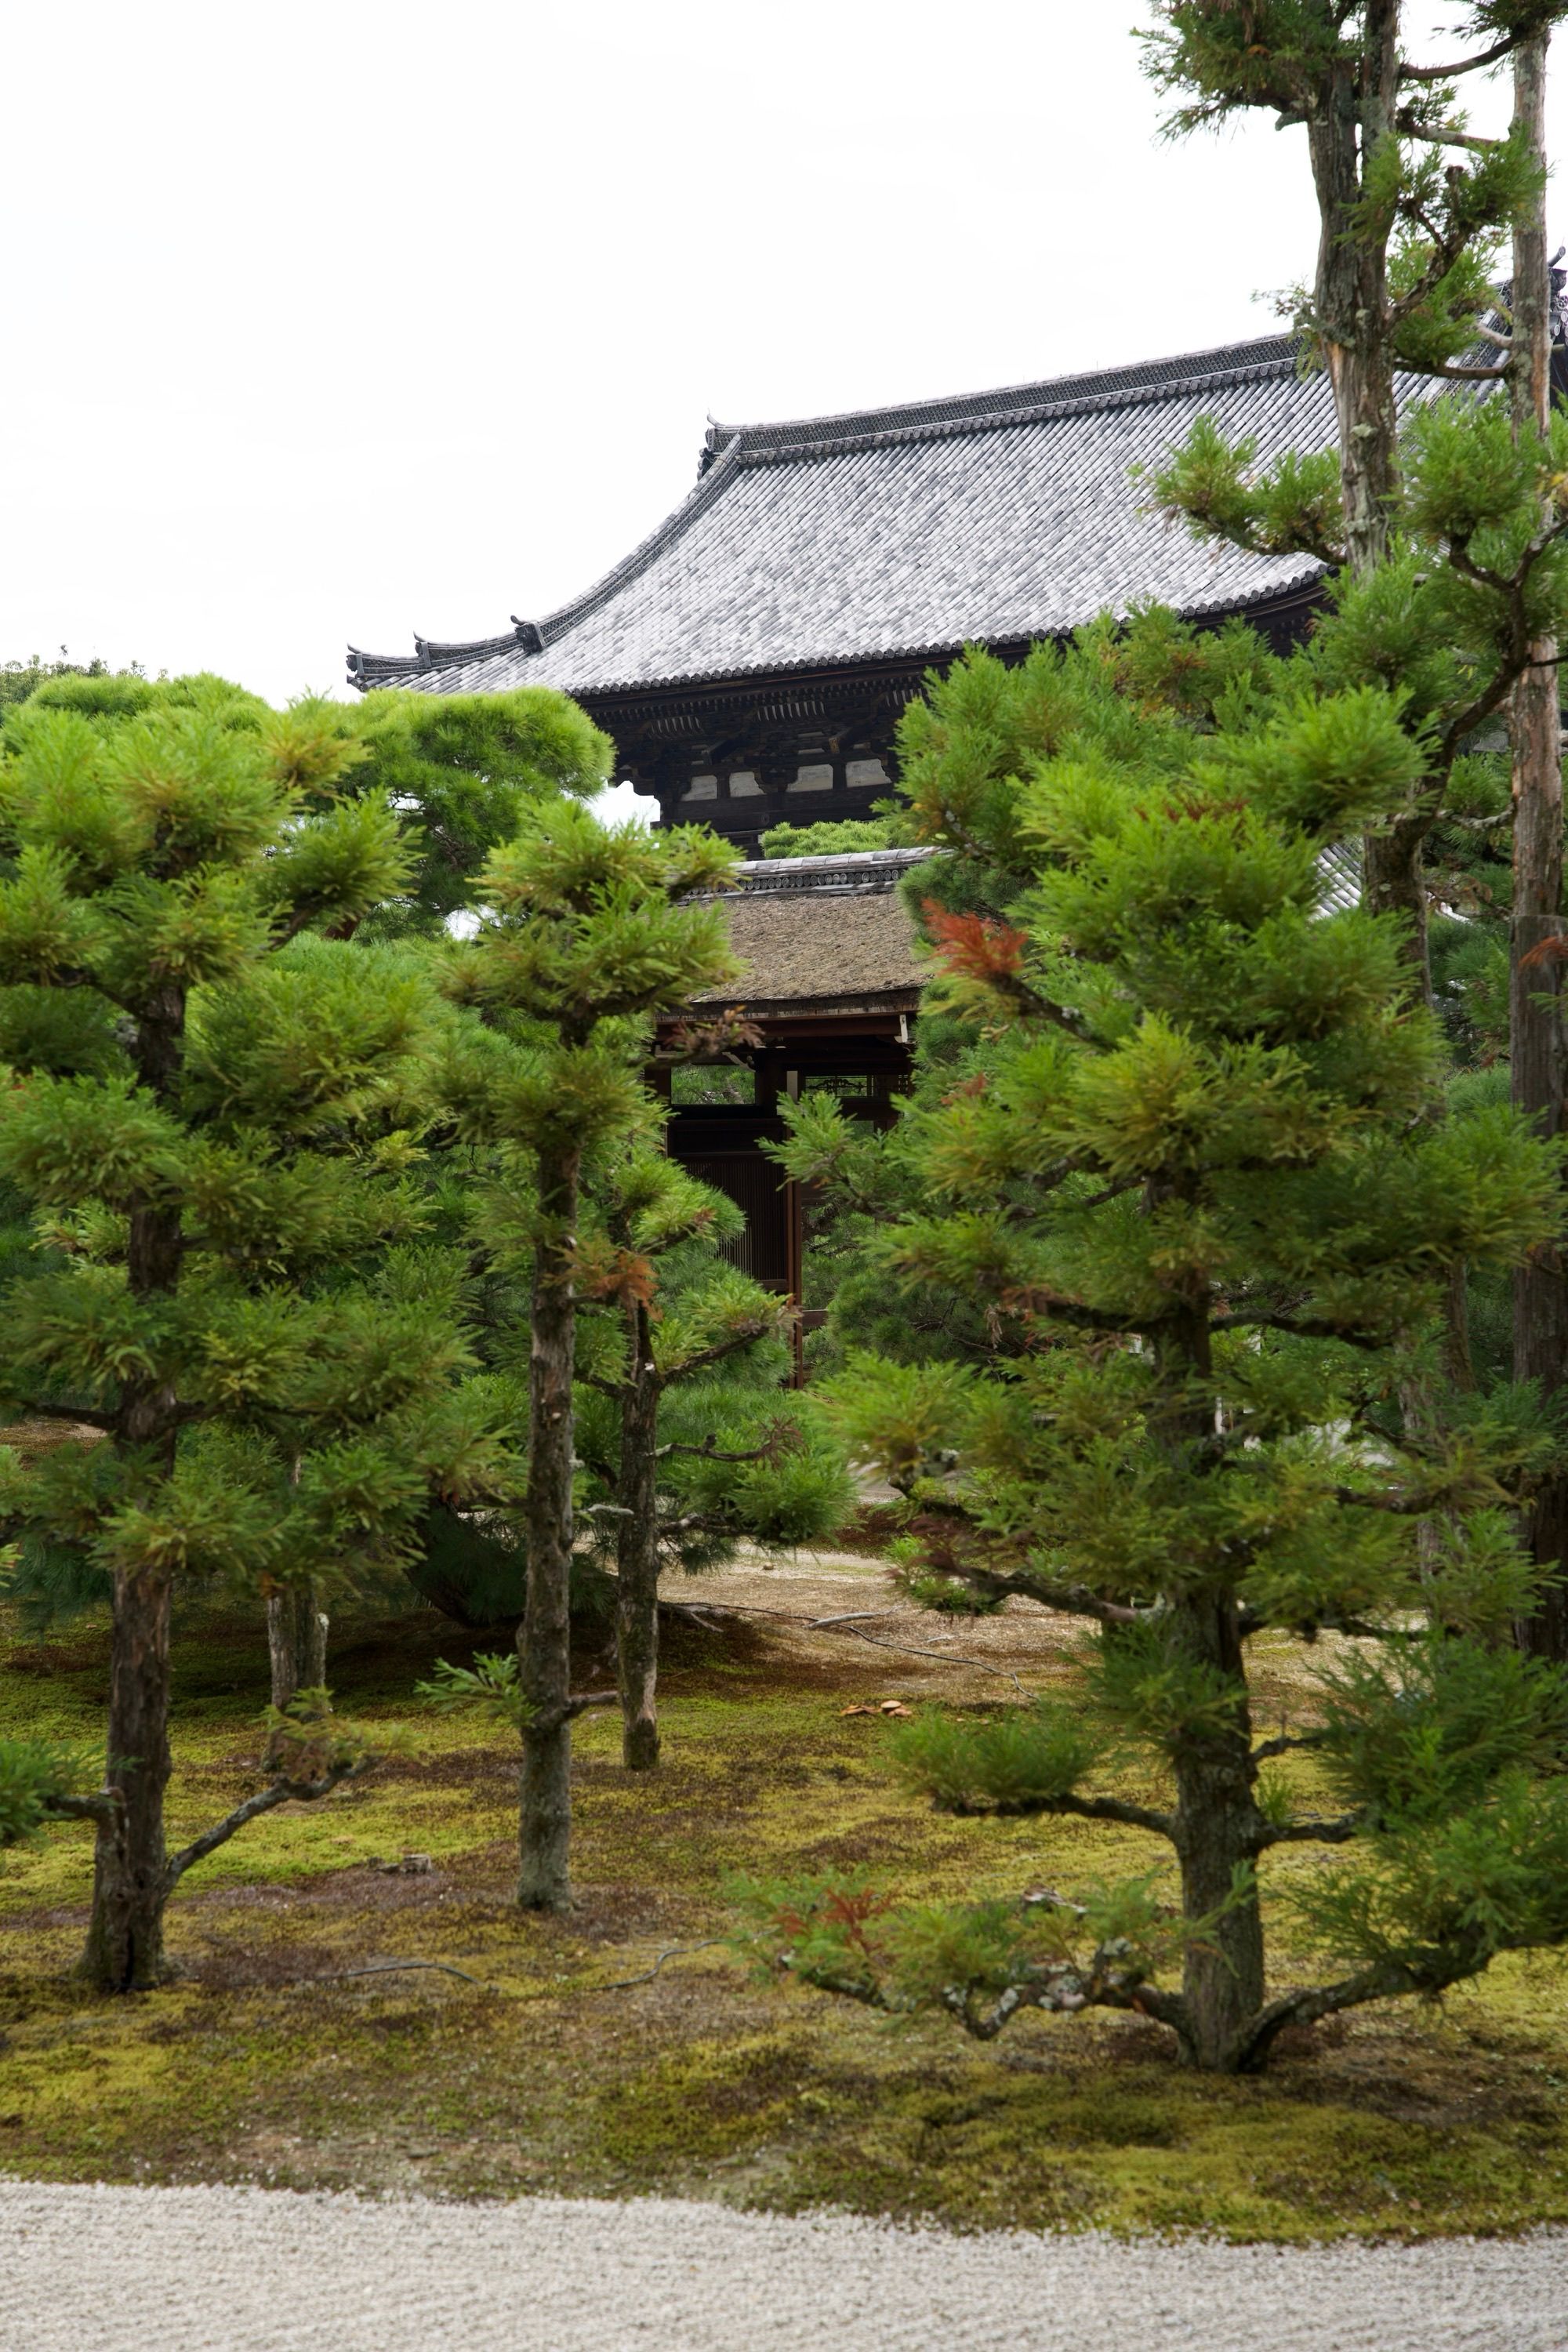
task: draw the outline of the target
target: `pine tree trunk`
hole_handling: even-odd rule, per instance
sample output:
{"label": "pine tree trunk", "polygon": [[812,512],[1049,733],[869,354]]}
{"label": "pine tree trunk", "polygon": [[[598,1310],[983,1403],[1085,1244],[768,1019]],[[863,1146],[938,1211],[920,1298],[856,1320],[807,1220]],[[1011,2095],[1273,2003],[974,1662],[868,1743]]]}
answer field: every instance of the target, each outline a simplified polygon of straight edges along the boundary
{"label": "pine tree trunk", "polygon": [[163,1803],[172,1768],[168,1737],[171,1582],[165,1574],[115,1578],[105,1786],[120,1799],[114,1813],[97,1826],[92,1906],[81,1971],[96,1990],[115,1993],[150,1990],[165,1977],[163,1923],[168,1891]]}
{"label": "pine tree trunk", "polygon": [[[1555,639],[1542,638],[1531,646],[1534,665],[1520,677],[1512,696],[1513,906],[1510,946],[1510,1065],[1512,1101],[1543,1137],[1561,1131],[1565,1078],[1561,966],[1563,808]],[[1550,415],[1552,311],[1544,192],[1514,228],[1510,390],[1515,427],[1521,435],[1546,430]],[[1514,1377],[1536,1381],[1548,1397],[1568,1378],[1568,1283],[1559,1248],[1543,1244],[1515,1273],[1513,1286]],[[1514,56],[1514,121],[1545,161],[1545,99],[1549,35],[1522,44]],[[1568,1563],[1568,1475],[1547,1479],[1534,1498],[1527,1525],[1532,1558],[1543,1568]],[[1552,1592],[1518,1629],[1522,1648],[1568,1662],[1568,1593]]]}
{"label": "pine tree trunk", "polygon": [[[91,1913],[81,1971],[97,1989],[115,1992],[150,1988],[165,1976],[162,1920],[168,1894],[163,1802],[171,1770],[169,1741],[171,1579],[165,1570],[120,1570],[115,1576],[105,1786],[118,1800],[114,1813],[97,1827]],[[133,1473],[144,1466],[160,1485],[174,1471],[179,1423],[177,1393],[166,1381],[127,1381],[121,1389],[112,1442]],[[145,1200],[132,1208],[128,1223],[127,1275],[130,1292],[139,1302],[172,1293],[178,1287],[183,1248],[179,1211]],[[140,1080],[163,1097],[175,1083],[182,1057],[184,991],[170,987],[144,1009],[131,1045]]]}
{"label": "pine tree trunk", "polygon": [[266,1604],[270,1674],[271,1706],[276,1709],[286,1708],[300,1689],[321,1689],[326,1681],[326,1652],[329,1620],[321,1608],[317,1586],[312,1579],[302,1586],[289,1587],[268,1594]]}
{"label": "pine tree trunk", "polygon": [[[1216,1911],[1230,1899],[1236,1870],[1254,1859],[1258,1823],[1250,1759],[1250,1724],[1235,1602],[1227,1596],[1196,1597],[1177,1605],[1172,1630],[1173,1643],[1181,1658],[1216,1668],[1237,1688],[1237,1705],[1228,1727],[1186,1744],[1176,1759],[1177,1830],[1184,1913],[1189,1922]],[[1184,1969],[1188,2062],[1205,2071],[1236,2072],[1246,2030],[1264,2002],[1264,1948],[1260,1910],[1254,1892],[1187,1948]]]}
{"label": "pine tree trunk", "polygon": [[541,1150],[539,1160],[541,1238],[535,1254],[530,1387],[530,1465],[525,1519],[527,1559],[524,1615],[518,1635],[521,1691],[534,1713],[521,1733],[519,1903],[526,1908],[558,1911],[570,1905],[570,1581],[574,1533],[573,1512],[575,1230],[578,1207],[579,1156],[574,1150]]}
{"label": "pine tree trunk", "polygon": [[[1173,1761],[1177,1797],[1174,1833],[1181,1871],[1183,1912],[1189,1925],[1229,1906],[1237,1871],[1255,1859],[1260,1822],[1255,1800],[1248,1698],[1236,1600],[1228,1591],[1195,1591],[1173,1604],[1168,1641],[1173,1662],[1221,1676],[1235,1696],[1223,1728],[1205,1727],[1184,1740]],[[1237,2072],[1246,2032],[1264,2001],[1264,1950],[1261,1917],[1255,1890],[1187,1947],[1184,1963],[1182,2055],[1203,2071]],[[1207,1316],[1195,1309],[1161,1340],[1160,1356],[1175,1396],[1164,1421],[1176,1458],[1190,1467],[1193,1452],[1212,1432],[1212,1413],[1204,1402],[1213,1375]]]}
{"label": "pine tree trunk", "polygon": [[623,1717],[623,1761],[627,1769],[650,1769],[659,1762],[659,1740],[657,1710],[658,1540],[657,1509],[658,1382],[654,1369],[647,1307],[637,1300],[628,1313],[631,1356],[627,1385],[623,1391],[620,1466],[616,1498],[623,1513],[617,1523],[617,1673]]}

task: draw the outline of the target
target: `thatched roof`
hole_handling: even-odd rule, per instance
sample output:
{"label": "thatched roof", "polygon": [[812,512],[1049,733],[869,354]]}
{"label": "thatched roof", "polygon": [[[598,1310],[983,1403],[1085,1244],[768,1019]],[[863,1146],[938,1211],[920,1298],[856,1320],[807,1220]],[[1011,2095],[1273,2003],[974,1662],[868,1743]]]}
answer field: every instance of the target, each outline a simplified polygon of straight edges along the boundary
{"label": "thatched roof", "polygon": [[930,852],[893,851],[836,856],[756,861],[741,867],[744,888],[724,901],[731,941],[744,970],[734,983],[707,1003],[745,1003],[756,1011],[858,1006],[889,1011],[912,1010],[931,967],[917,955],[913,923],[897,885],[902,873]]}

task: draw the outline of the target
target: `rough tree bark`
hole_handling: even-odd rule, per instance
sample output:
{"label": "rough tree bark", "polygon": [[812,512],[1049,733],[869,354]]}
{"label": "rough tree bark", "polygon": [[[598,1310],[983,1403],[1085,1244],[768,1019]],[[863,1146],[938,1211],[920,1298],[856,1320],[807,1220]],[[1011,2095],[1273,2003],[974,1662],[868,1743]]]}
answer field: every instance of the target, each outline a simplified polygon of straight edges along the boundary
{"label": "rough tree bark", "polygon": [[1320,237],[1314,287],[1315,319],[1333,393],[1339,430],[1346,544],[1351,570],[1359,576],[1375,568],[1387,553],[1392,502],[1398,487],[1397,420],[1394,403],[1393,357],[1387,328],[1388,298],[1385,240],[1359,222],[1364,161],[1380,139],[1390,134],[1398,98],[1400,0],[1368,0],[1360,63],[1347,58],[1330,74],[1307,121],[1309,149],[1320,214]]}
{"label": "rough tree bark", "polygon": [[[324,1687],[329,1620],[321,1606],[321,1595],[314,1577],[300,1584],[280,1588],[266,1595],[266,1616],[269,1656],[271,1705],[276,1711],[287,1708],[300,1690]],[[301,1459],[296,1454],[291,1465],[290,1484],[297,1487],[301,1475]]]}
{"label": "rough tree bark", "polygon": [[630,1362],[622,1397],[621,1452],[618,1481],[616,1639],[618,1684],[623,1717],[623,1762],[628,1769],[651,1769],[659,1762],[659,1739],[657,1713],[658,1538],[657,1500],[657,1439],[659,1386],[653,1360],[648,1309],[641,1300],[633,1300],[627,1309]]}
{"label": "rough tree bark", "polygon": [[[1177,1801],[1173,1831],[1181,1871],[1184,1914],[1189,1921],[1221,1913],[1211,1928],[1185,1947],[1182,2016],[1177,2031],[1184,2059],[1205,2071],[1232,2071],[1264,1999],[1263,1926],[1256,1894],[1233,1901],[1236,1873],[1257,1857],[1263,1823],[1255,1801],[1250,1717],[1236,1599],[1227,1591],[1195,1591],[1173,1604],[1168,1637],[1174,1658],[1223,1678],[1233,1696],[1224,1722],[1184,1738],[1173,1759]],[[1160,1340],[1160,1356],[1176,1397],[1167,1422],[1173,1443],[1184,1452],[1203,1444],[1212,1429],[1210,1415],[1191,1396],[1207,1391],[1212,1375],[1209,1326],[1205,1311],[1195,1307]]]}
{"label": "rough tree bark", "polygon": [[[1388,292],[1386,238],[1361,218],[1365,163],[1379,141],[1393,135],[1400,77],[1400,0],[1367,0],[1360,60],[1345,59],[1328,76],[1307,119],[1308,142],[1321,222],[1314,288],[1314,317],[1335,404],[1348,569],[1364,578],[1386,559],[1399,479],[1398,424]],[[1363,841],[1363,898],[1370,910],[1398,917],[1407,960],[1429,1004],[1431,992],[1423,848],[1429,820],[1423,814],[1368,835]]]}
{"label": "rough tree bark", "polygon": [[[96,1988],[111,1993],[151,1988],[166,1975],[162,1927],[169,1889],[163,1804],[171,1769],[169,1738],[171,1576],[163,1570],[119,1570],[115,1579],[105,1787],[115,1802],[97,1822],[91,1912],[81,1971]],[[163,1479],[174,1468],[179,1418],[175,1391],[166,1382],[132,1377],[122,1384],[110,1440],[118,1451]],[[178,1286],[183,1246],[179,1209],[148,1197],[133,1205],[129,1221],[128,1282],[138,1301],[174,1292]],[[130,1046],[140,1081],[162,1099],[172,1090],[181,1065],[185,1009],[184,990],[169,986],[148,1002],[135,1025]]]}
{"label": "rough tree bark", "polygon": [[573,1546],[574,1381],[575,1326],[574,1277],[581,1155],[575,1149],[553,1147],[539,1152],[541,1238],[535,1255],[530,1379],[530,1461],[525,1518],[527,1558],[524,1614],[518,1634],[521,1689],[531,1714],[521,1731],[519,1903],[528,1908],[557,1912],[570,1906],[570,1793],[571,1722],[570,1583]]}
{"label": "rough tree bark", "polygon": [[286,1708],[300,1690],[324,1686],[329,1619],[320,1605],[320,1594],[313,1579],[300,1586],[290,1587],[269,1593],[265,1605],[269,1654],[271,1704],[275,1709]]}
{"label": "rough tree bark", "polygon": [[[1512,1100],[1544,1136],[1562,1130],[1565,1078],[1561,957],[1563,818],[1556,640],[1545,636],[1531,643],[1532,664],[1519,678],[1512,696],[1513,904],[1510,946],[1510,1072]],[[1512,257],[1510,394],[1516,432],[1544,431],[1549,421],[1553,317],[1543,187],[1540,198],[1514,226]],[[1550,1396],[1568,1379],[1568,1284],[1560,1248],[1542,1246],[1515,1273],[1513,1287],[1514,1376],[1537,1381]],[[1514,120],[1544,163],[1548,34],[1523,43],[1513,58]],[[1528,1529],[1532,1557],[1543,1568],[1568,1561],[1568,1474],[1544,1480],[1532,1501]],[[1568,1595],[1560,1589],[1550,1593],[1518,1628],[1521,1647],[1540,1654],[1568,1661]]]}

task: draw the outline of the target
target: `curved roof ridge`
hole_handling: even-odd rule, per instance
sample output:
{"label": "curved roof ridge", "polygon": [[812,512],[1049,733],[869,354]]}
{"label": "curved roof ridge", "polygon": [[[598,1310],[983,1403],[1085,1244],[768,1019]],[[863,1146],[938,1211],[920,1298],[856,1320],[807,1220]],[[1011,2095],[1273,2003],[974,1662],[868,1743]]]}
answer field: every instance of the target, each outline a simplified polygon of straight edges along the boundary
{"label": "curved roof ridge", "polygon": [[573,601],[547,616],[538,626],[545,648],[643,572],[718,496],[740,464],[740,445],[737,437],[721,450],[679,506],[624,559]]}
{"label": "curved roof ridge", "polygon": [[[739,464],[739,440],[734,438],[702,472],[688,496],[629,554],[577,597],[536,623],[516,621],[507,635],[463,643],[442,644],[415,636],[417,667],[453,667],[519,648],[533,654],[545,649],[647,568],[721,491]],[[406,656],[373,655],[349,646],[350,675],[362,686],[389,675],[405,676],[412,666]]]}
{"label": "curved roof ridge", "polygon": [[1124,487],[1149,444],[1180,437],[1181,409],[1212,405],[1227,431],[1261,432],[1265,448],[1331,438],[1331,404],[1325,379],[1302,372],[1300,338],[1287,333],[994,390],[770,425],[710,425],[697,483],[643,541],[583,593],[542,618],[467,643],[416,639],[410,655],[378,656],[350,648],[350,676],[361,690],[396,684],[436,692],[487,691],[538,680],[574,692],[806,669],[835,659],[940,658],[965,639],[1014,643],[1077,627],[1093,610],[1153,595],[1191,614],[1259,609],[1302,590],[1321,568],[1309,558],[1250,558],[1153,531]]}
{"label": "curved roof ridge", "polygon": [[994,389],[771,423],[710,425],[705,450],[708,464],[737,440],[744,456],[764,448],[795,456],[817,442],[830,446],[872,436],[888,440],[910,437],[934,426],[984,428],[1026,421],[1066,406],[1099,407],[1214,383],[1215,387],[1263,374],[1294,372],[1300,363],[1303,341],[1292,331],[1263,338]]}

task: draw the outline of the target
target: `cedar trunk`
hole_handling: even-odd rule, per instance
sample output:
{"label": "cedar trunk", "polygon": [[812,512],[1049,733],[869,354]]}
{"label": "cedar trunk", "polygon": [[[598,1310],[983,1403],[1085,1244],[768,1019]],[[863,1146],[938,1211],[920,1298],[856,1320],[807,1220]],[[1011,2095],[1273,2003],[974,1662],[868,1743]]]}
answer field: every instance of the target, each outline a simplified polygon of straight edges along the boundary
{"label": "cedar trunk", "polygon": [[531,1714],[521,1731],[519,1904],[527,1908],[557,1912],[570,1906],[570,1798],[571,1716],[570,1587],[573,1542],[574,1276],[580,1159],[577,1150],[551,1145],[539,1152],[541,1230],[532,1291],[530,1390],[530,1464],[525,1518],[527,1561],[524,1615],[518,1634],[521,1689]]}
{"label": "cedar trunk", "polygon": [[658,1538],[657,1509],[657,1448],[658,1383],[652,1354],[648,1310],[642,1301],[634,1301],[628,1310],[631,1359],[622,1399],[621,1446],[618,1484],[616,1634],[618,1684],[623,1717],[623,1761],[627,1769],[650,1769],[659,1762],[659,1741],[657,1715]]}
{"label": "cedar trunk", "polygon": [[[118,1569],[115,1575],[105,1787],[117,1802],[97,1829],[91,1913],[81,1969],[93,1987],[110,1993],[148,1989],[165,1976],[162,1920],[169,1892],[163,1803],[171,1770],[169,1738],[171,1578],[165,1570]],[[171,1383],[155,1380],[123,1383],[111,1441],[132,1469],[161,1482],[173,1473],[179,1421],[177,1395]],[[179,1210],[146,1198],[133,1206],[129,1220],[127,1271],[130,1292],[140,1302],[178,1287],[183,1245]],[[184,1013],[184,991],[172,987],[158,992],[142,1012],[131,1045],[140,1081],[161,1099],[171,1091],[181,1063]]]}
{"label": "cedar trunk", "polygon": [[1333,393],[1339,434],[1346,543],[1351,571],[1359,577],[1376,568],[1387,552],[1392,502],[1398,485],[1397,425],[1387,311],[1386,239],[1375,225],[1360,225],[1364,161],[1380,140],[1390,134],[1399,90],[1399,0],[1368,0],[1361,64],[1346,59],[1329,79],[1307,131],[1320,218],[1320,237],[1314,287],[1314,318]]}
{"label": "cedar trunk", "polygon": [[[1510,1066],[1512,1100],[1542,1136],[1561,1131],[1565,1076],[1561,997],[1561,964],[1563,809],[1555,639],[1542,638],[1531,644],[1531,666],[1520,676],[1512,696],[1513,908],[1510,946]],[[1545,431],[1550,415],[1552,308],[1543,191],[1514,229],[1510,393],[1516,432]],[[1534,1381],[1549,1397],[1568,1377],[1568,1285],[1559,1247],[1542,1244],[1516,1272],[1512,1289],[1515,1378]],[[1514,56],[1514,121],[1544,163],[1547,35],[1523,44]],[[1546,1479],[1532,1500],[1528,1527],[1532,1559],[1544,1570],[1568,1561],[1568,1475]],[[1568,1662],[1568,1597],[1560,1587],[1549,1593],[1519,1628],[1521,1647],[1540,1654]]]}
{"label": "cedar trunk", "polygon": [[[1361,61],[1345,60],[1328,79],[1307,132],[1321,226],[1312,310],[1334,398],[1348,567],[1353,577],[1363,578],[1385,561],[1399,480],[1398,425],[1387,278],[1386,233],[1378,223],[1359,224],[1366,158],[1380,140],[1390,135],[1399,96],[1400,0],[1368,0]],[[1399,918],[1405,958],[1418,977],[1423,1001],[1431,1002],[1426,890],[1422,872],[1426,821],[1417,819],[1367,835],[1363,843],[1363,901],[1370,910]]]}

